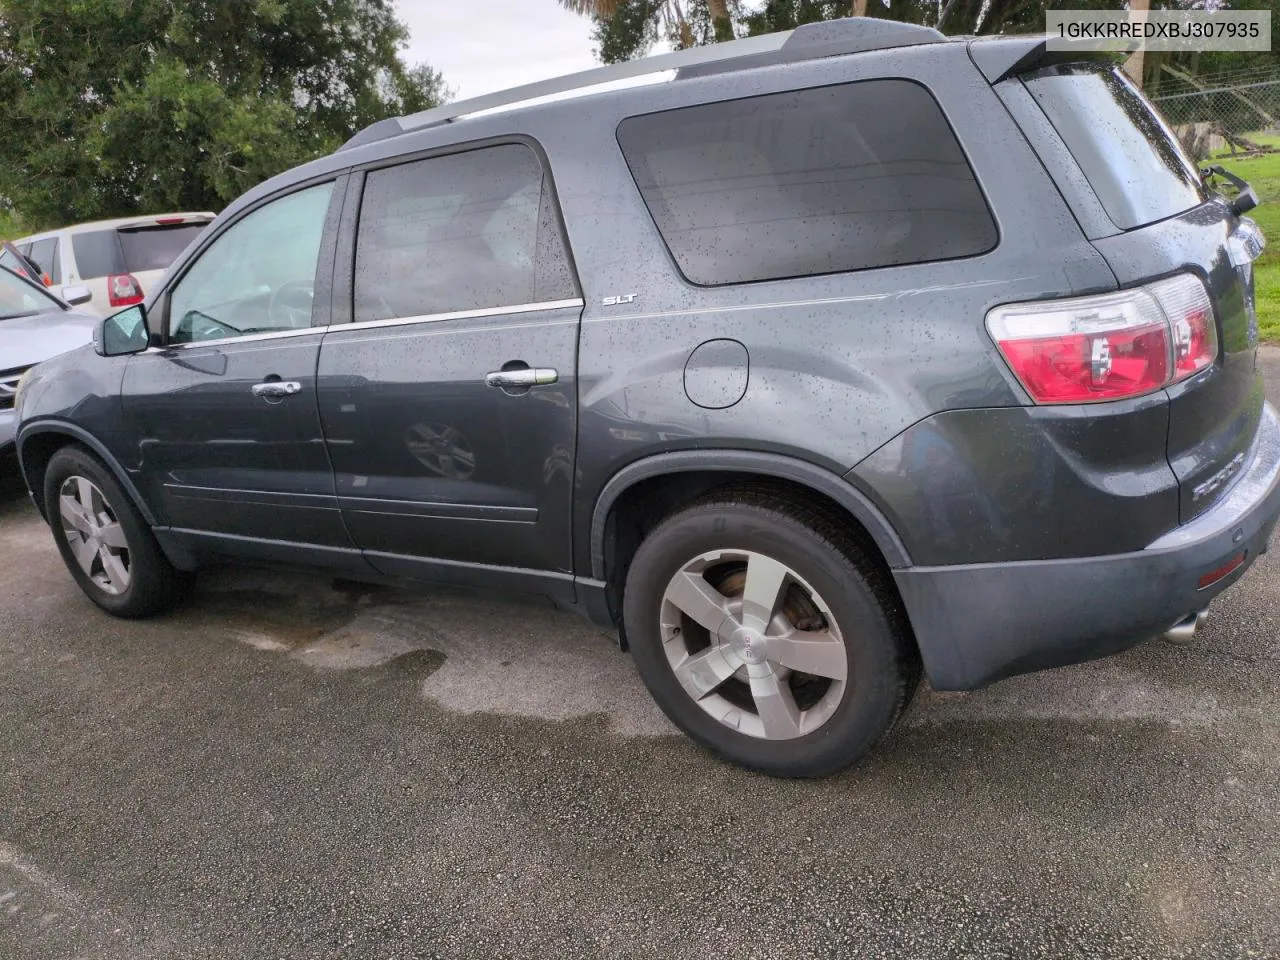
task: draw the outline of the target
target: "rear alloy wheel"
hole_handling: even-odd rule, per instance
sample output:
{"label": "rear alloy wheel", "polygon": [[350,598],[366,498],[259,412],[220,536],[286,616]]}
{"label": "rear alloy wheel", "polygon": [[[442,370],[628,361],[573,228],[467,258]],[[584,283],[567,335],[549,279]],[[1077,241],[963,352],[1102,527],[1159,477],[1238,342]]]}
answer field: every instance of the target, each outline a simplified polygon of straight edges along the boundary
{"label": "rear alloy wheel", "polygon": [[816,731],[831,719],[843,695],[848,669],[847,653],[835,618],[821,596],[790,567],[760,552],[725,550],[704,554],[687,563],[668,583],[663,599],[661,621],[663,650],[679,683],[702,710],[725,726],[746,735],[769,740],[789,740]]}
{"label": "rear alloy wheel", "polygon": [[86,450],[72,444],[57,451],[50,459],[44,478],[44,502],[57,546],[71,574],[87,596],[106,611],[121,617],[144,617],[169,607],[190,583],[190,576],[174,569],[165,556],[144,518],[107,468]]}
{"label": "rear alloy wheel", "polygon": [[830,774],[856,762],[883,736],[901,713],[919,683],[920,661],[897,598],[883,575],[836,520],[803,504],[788,502],[754,488],[726,491],[665,520],[642,541],[628,570],[623,601],[626,634],[638,669],[662,710],[691,737],[732,762],[779,776],[809,777]]}

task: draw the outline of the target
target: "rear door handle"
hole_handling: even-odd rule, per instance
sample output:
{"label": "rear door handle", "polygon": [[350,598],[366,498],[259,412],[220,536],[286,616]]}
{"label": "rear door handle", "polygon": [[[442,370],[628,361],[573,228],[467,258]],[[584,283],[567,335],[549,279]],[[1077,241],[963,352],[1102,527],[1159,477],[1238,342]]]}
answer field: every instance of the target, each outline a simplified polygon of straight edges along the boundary
{"label": "rear door handle", "polygon": [[268,381],[252,385],[252,391],[255,396],[272,399],[281,398],[299,393],[302,388],[300,383],[295,381]]}
{"label": "rear door handle", "polygon": [[488,386],[503,388],[526,388],[534,386],[554,384],[558,381],[558,371],[550,368],[522,368],[518,369],[496,371],[488,373],[485,378],[485,382]]}

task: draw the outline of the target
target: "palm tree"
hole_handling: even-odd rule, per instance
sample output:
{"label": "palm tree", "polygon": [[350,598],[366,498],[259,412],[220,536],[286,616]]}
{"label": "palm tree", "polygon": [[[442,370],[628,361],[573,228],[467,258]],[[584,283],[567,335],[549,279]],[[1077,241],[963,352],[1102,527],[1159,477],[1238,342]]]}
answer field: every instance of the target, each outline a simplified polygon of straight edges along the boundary
{"label": "palm tree", "polygon": [[[669,34],[675,39],[676,46],[682,49],[693,46],[696,41],[680,0],[657,0],[663,21]],[[604,19],[614,16],[626,0],[560,0],[561,5],[572,12]],[[707,0],[716,41],[733,39],[733,26],[728,6],[728,0]]]}

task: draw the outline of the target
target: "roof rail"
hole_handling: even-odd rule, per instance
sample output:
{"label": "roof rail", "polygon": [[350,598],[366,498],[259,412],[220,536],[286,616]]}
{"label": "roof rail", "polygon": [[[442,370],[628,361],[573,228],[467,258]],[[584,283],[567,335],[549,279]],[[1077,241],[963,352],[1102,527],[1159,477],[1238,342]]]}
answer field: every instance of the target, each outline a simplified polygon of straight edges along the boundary
{"label": "roof rail", "polygon": [[344,150],[430,127],[445,124],[475,113],[623,80],[675,70],[681,79],[742,69],[945,40],[945,36],[932,28],[866,17],[858,17],[804,25],[794,30],[725,42],[583,71],[445,105],[403,117],[382,120],[360,131],[339,149]]}
{"label": "roof rail", "polygon": [[679,70],[679,77],[695,77],[776,64],[823,58],[919,44],[946,41],[947,37],[935,29],[914,24],[868,17],[857,17],[805,24],[792,31],[777,51],[742,55],[730,61],[721,61],[692,65]]}

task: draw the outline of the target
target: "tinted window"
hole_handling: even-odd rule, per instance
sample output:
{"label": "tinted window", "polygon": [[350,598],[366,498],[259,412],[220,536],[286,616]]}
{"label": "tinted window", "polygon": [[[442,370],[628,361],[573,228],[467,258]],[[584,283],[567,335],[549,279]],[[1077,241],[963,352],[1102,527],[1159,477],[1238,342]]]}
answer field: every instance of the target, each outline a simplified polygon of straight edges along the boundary
{"label": "tinted window", "polygon": [[89,280],[127,272],[123,265],[123,257],[116,229],[106,229],[75,233],[71,235],[73,255],[81,280]]}
{"label": "tinted window", "polygon": [[173,289],[169,305],[170,342],[180,343],[310,327],[318,257],[332,189],[331,183],[305,189],[258,208],[223,232],[198,258]]}
{"label": "tinted window", "polygon": [[42,292],[42,289],[20,279],[11,273],[0,269],[0,320],[61,308],[57,301]]}
{"label": "tinted window", "polygon": [[537,155],[526,145],[510,144],[428,159],[370,172],[365,183],[358,234],[354,290],[356,322],[525,304],[573,297],[575,292],[549,190],[544,189],[543,173]]}
{"label": "tinted window", "polygon": [[136,272],[166,269],[177,257],[203,230],[208,224],[201,223],[123,230],[119,230],[119,243],[123,253],[124,264],[127,271]]}
{"label": "tinted window", "polygon": [[696,284],[722,284],[822,274],[975,255],[994,247],[997,231],[971,170],[938,105],[924,88],[903,80],[878,80],[699,106],[627,119],[620,125],[617,138],[645,201],[682,273]]}
{"label": "tinted window", "polygon": [[58,238],[49,238],[32,243],[30,256],[39,266],[42,271],[50,276],[53,283],[57,284],[61,282],[60,268],[58,262]]}
{"label": "tinted window", "polygon": [[1080,166],[1110,218],[1124,230],[1180,214],[1207,199],[1195,167],[1157,111],[1120,71],[1081,64],[1053,68],[1031,76],[1025,83]]}

